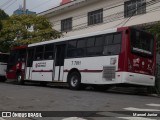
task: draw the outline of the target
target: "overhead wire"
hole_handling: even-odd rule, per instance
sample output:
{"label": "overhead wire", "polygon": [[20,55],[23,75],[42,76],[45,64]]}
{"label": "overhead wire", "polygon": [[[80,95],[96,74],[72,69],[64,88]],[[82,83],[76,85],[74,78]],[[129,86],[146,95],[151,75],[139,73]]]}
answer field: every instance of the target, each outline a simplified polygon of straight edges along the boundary
{"label": "overhead wire", "polygon": [[16,3],[17,0],[15,0],[5,8],[2,10],[6,10],[7,9],[15,3]]}
{"label": "overhead wire", "polygon": [[1,9],[12,1],[13,0],[7,0],[6,2],[1,5],[0,6]]}
{"label": "overhead wire", "polygon": [[31,10],[37,9],[38,8],[46,4],[47,3],[48,3],[53,0],[48,0],[48,1],[41,3],[40,4],[35,6],[36,7],[31,8]]}
{"label": "overhead wire", "polygon": [[[120,12],[115,13],[108,16],[103,17],[103,19],[106,19],[112,22],[113,21],[120,18],[120,17],[124,17],[123,16],[124,11],[120,11]],[[88,13],[82,13],[84,14],[73,16],[72,17],[73,19],[71,20],[76,20],[81,19],[88,16],[85,15]],[[107,7],[103,8],[103,11],[109,10],[114,8],[119,7],[124,5],[124,3],[120,4],[119,3],[121,2],[116,2],[119,4],[111,7]],[[146,3],[146,5],[147,7],[157,3],[160,2],[160,0],[153,0]],[[54,26],[60,25],[62,23],[60,21],[62,20],[56,20],[58,21],[54,21]],[[86,23],[87,22],[83,23],[82,23],[78,25],[76,25],[76,27],[79,26],[85,25]],[[75,27],[74,25],[73,27]],[[81,16],[83,17],[80,17]],[[79,18],[76,18],[77,17]]]}
{"label": "overhead wire", "polygon": [[[107,11],[107,10],[111,9],[124,5],[123,2],[121,5],[120,3],[122,2],[117,2],[114,4],[119,4],[111,7],[105,6],[103,9],[103,11]],[[78,15],[72,16],[73,20],[76,20],[86,17],[86,14],[88,13],[83,13]],[[59,20],[53,22],[56,22],[54,23],[61,21]],[[95,10],[97,10],[96,8]],[[92,11],[94,11],[93,9]],[[58,24],[59,24],[59,23],[58,22]],[[56,23],[56,25],[57,25],[57,24]]]}

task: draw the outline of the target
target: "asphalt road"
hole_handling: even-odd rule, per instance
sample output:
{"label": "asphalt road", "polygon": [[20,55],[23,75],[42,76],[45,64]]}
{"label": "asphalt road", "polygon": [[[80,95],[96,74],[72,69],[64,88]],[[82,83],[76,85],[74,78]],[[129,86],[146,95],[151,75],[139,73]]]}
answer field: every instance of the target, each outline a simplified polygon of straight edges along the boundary
{"label": "asphalt road", "polygon": [[[38,85],[32,84],[22,86],[11,83],[0,83],[0,112],[7,111],[21,111],[19,112],[28,111],[36,111],[34,112],[43,111],[51,111],[47,113],[53,117],[37,118],[0,118],[0,120],[23,120],[21,119],[28,120],[156,120],[160,119],[160,117],[148,117],[144,116],[140,117],[133,117],[133,113],[140,111],[147,114],[151,112],[160,116],[160,97],[150,96],[145,95],[119,92],[120,91],[114,92],[99,92],[92,90],[74,91],[70,90],[66,87],[59,87],[51,86],[43,87]],[[54,111],[62,111],[60,112],[52,112]]]}

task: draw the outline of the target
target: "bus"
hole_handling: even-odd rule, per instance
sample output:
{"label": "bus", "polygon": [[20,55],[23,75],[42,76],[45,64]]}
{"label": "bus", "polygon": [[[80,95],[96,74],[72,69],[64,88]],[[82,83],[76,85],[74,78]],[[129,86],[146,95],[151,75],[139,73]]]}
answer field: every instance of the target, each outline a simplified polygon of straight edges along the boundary
{"label": "bus", "polygon": [[7,64],[9,56],[9,54],[7,53],[1,53],[0,51],[0,81],[3,82],[6,80],[6,76]]}
{"label": "bus", "polygon": [[109,85],[127,85],[154,86],[155,84],[156,53],[156,41],[154,36],[144,31],[136,29],[132,27],[120,27],[122,28],[117,28],[100,31],[69,37],[61,38],[54,40],[46,41],[38,43],[30,44],[26,46],[22,46],[15,48],[11,51],[10,57],[8,65],[7,76],[8,79],[16,79],[18,84],[24,84],[25,81],[37,81],[46,83],[47,82],[53,82],[68,83],[70,88],[76,90],[81,88],[85,84],[102,86]]}

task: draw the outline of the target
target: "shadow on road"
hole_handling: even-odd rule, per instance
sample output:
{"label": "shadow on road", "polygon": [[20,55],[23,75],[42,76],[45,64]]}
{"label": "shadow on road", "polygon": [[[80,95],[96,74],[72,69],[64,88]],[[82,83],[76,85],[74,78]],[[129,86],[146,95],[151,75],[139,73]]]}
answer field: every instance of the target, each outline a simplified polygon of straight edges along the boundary
{"label": "shadow on road", "polygon": [[[160,97],[160,96],[159,96],[156,94],[150,94],[147,92],[147,88],[145,87],[118,87],[114,86],[109,88],[111,89],[105,90],[96,90],[93,86],[89,86],[89,85],[87,86],[80,91],[84,91],[96,92],[105,93],[120,94],[132,95],[145,96],[156,97]],[[30,86],[39,87],[48,88],[63,89],[69,89],[68,85],[65,83],[53,83],[41,84],[38,82],[24,82],[26,83],[22,86]],[[10,84],[17,85],[16,81],[7,81],[3,84]]]}

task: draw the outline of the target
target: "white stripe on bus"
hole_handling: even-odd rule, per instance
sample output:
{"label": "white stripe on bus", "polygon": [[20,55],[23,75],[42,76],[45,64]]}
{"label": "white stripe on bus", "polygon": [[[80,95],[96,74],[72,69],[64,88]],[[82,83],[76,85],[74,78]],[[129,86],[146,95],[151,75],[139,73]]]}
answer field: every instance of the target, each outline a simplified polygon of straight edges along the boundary
{"label": "white stripe on bus", "polygon": [[0,118],[0,119],[1,120],[6,120],[1,117]]}
{"label": "white stripe on bus", "polygon": [[118,117],[119,119],[132,120],[158,120],[156,119],[146,118],[138,117]]}
{"label": "white stripe on bus", "polygon": [[152,103],[150,104],[146,104],[147,106],[160,107],[160,104],[156,104]]}
{"label": "white stripe on bus", "polygon": [[134,111],[160,111],[160,110],[156,109],[142,109],[138,108],[128,107],[129,108],[124,108],[125,110]]}
{"label": "white stripe on bus", "polygon": [[86,119],[75,117],[71,117],[69,118],[65,118],[61,120],[86,120]]}

